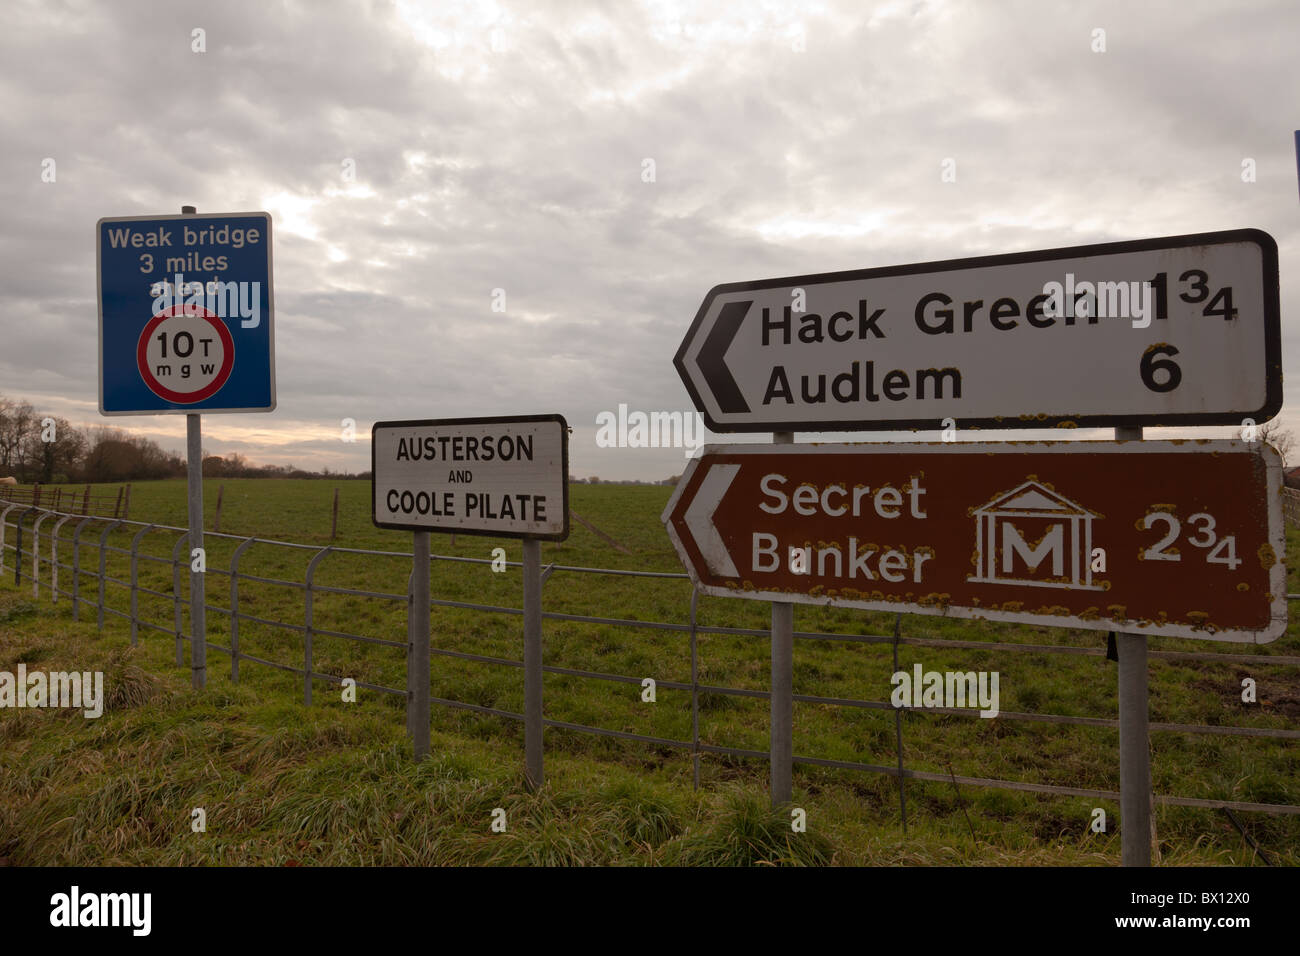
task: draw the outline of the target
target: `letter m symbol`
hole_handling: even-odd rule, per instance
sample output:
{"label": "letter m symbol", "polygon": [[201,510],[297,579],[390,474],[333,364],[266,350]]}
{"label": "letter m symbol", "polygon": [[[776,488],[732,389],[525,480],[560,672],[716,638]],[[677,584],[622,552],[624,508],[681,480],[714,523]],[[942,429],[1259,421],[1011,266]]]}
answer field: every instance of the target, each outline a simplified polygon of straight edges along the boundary
{"label": "letter m symbol", "polygon": [[1003,521],[1002,526],[1002,574],[1013,574],[1014,555],[1018,554],[1033,572],[1050,552],[1052,560],[1052,575],[1061,576],[1064,572],[1064,524],[1054,524],[1032,549],[1010,521]]}

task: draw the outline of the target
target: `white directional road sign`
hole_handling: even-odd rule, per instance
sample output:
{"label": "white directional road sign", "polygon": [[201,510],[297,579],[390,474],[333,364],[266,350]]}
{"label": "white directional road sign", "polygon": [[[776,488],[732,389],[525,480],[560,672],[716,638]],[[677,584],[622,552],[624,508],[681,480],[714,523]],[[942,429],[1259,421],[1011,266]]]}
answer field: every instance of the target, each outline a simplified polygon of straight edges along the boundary
{"label": "white directional road sign", "polygon": [[508,537],[562,540],[569,534],[568,483],[568,428],[559,414],[515,417],[379,422],[372,428],[372,521],[379,527],[418,531],[427,530]]}
{"label": "white directional road sign", "polygon": [[698,408],[713,431],[932,429],[948,417],[959,427],[1123,426],[1263,422],[1278,412],[1282,399],[1277,245],[1271,236],[1257,229],[1231,231],[720,285],[709,292],[673,361]]}

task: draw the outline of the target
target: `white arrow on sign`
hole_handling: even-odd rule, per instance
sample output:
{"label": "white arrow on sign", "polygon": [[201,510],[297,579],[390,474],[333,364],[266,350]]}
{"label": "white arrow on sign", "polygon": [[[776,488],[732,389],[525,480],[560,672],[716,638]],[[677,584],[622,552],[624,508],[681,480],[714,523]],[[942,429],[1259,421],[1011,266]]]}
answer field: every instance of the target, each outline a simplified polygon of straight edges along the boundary
{"label": "white arrow on sign", "polygon": [[1238,424],[1245,418],[1268,421],[1282,406],[1277,242],[1257,229],[1230,231],[719,285],[707,294],[673,361],[707,426],[716,431],[849,431],[936,427],[947,417],[968,428]]}
{"label": "white arrow on sign", "polygon": [[727,548],[713,523],[713,515],[742,466],[738,464],[714,464],[702,482],[698,492],[687,509],[684,519],[709,567],[714,573],[732,578],[740,577]]}

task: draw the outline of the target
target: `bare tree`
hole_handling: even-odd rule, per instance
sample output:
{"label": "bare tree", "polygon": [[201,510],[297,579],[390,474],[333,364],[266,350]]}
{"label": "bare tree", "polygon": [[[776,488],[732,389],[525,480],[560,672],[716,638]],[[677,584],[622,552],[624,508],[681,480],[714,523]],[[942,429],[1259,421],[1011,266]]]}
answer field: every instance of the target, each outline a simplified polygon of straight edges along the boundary
{"label": "bare tree", "polygon": [[1282,458],[1284,470],[1288,467],[1295,449],[1296,437],[1294,433],[1288,429],[1283,428],[1278,418],[1274,418],[1258,428],[1257,438],[1273,446]]}
{"label": "bare tree", "polygon": [[35,418],[35,409],[28,402],[14,402],[0,397],[0,474],[8,475],[22,466],[21,453]]}

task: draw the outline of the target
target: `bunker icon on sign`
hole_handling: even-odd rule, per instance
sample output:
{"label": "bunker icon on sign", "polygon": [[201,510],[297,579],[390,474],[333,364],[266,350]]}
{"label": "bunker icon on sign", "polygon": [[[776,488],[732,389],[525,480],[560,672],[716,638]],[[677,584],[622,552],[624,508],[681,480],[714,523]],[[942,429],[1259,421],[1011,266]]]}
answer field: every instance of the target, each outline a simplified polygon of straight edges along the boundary
{"label": "bunker icon on sign", "polygon": [[976,573],[969,581],[1077,589],[1102,590],[1101,586],[1093,584],[1091,575],[1092,521],[1102,516],[1031,480],[974,510],[976,525]]}

